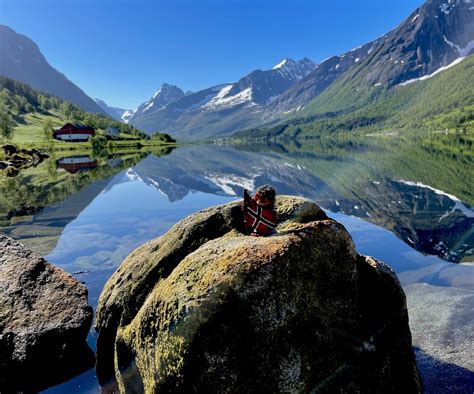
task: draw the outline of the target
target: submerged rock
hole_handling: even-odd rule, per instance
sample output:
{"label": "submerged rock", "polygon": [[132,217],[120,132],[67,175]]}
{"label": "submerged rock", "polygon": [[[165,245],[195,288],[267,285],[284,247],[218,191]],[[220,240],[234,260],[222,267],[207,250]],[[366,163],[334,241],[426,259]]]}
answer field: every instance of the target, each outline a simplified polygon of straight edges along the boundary
{"label": "submerged rock", "polygon": [[34,252],[8,237],[0,234],[0,392],[36,391],[61,382],[93,366],[95,356],[87,346],[85,340],[92,322],[92,308],[88,305],[86,287],[61,269],[54,267]]}
{"label": "submerged rock", "polygon": [[339,392],[419,392],[421,388],[412,348],[404,293],[393,271],[380,262],[357,254],[350,236],[342,225],[328,218],[316,204],[302,198],[279,196],[276,206],[280,219],[277,235],[270,237],[250,237],[243,234],[240,203],[232,203],[197,212],[178,223],[163,236],[140,247],[128,257],[106,285],[99,301],[96,325],[99,335],[97,349],[97,372],[102,385],[114,377],[121,392],[166,392],[173,391],[222,392]]}

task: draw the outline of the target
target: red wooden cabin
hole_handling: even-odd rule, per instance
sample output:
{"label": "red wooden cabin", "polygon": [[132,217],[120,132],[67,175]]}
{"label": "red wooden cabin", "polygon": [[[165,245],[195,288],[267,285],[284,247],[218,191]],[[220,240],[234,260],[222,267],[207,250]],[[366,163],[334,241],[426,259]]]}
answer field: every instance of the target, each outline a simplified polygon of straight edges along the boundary
{"label": "red wooden cabin", "polygon": [[86,141],[91,137],[95,135],[95,129],[89,126],[82,124],[78,123],[74,124],[70,123],[66,123],[66,124],[59,128],[54,128],[54,138],[65,141]]}

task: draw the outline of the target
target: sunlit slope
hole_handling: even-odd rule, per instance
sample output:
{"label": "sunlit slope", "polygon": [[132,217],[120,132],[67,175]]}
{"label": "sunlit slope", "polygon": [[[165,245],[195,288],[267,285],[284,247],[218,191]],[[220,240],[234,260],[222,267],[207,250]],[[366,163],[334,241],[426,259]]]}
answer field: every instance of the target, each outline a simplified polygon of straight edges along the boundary
{"label": "sunlit slope", "polygon": [[373,132],[402,131],[417,132],[424,130],[457,130],[469,133],[474,132],[474,56],[470,56],[461,62],[427,79],[414,82],[403,86],[399,85],[390,89],[379,86],[368,86],[363,83],[363,76],[357,71],[352,71],[342,77],[320,95],[310,102],[297,118],[291,119],[275,127],[257,130],[249,130],[238,133],[237,136],[268,137],[282,137],[313,136],[319,134],[350,131]]}
{"label": "sunlit slope", "polygon": [[382,121],[393,120],[395,116],[403,112],[404,117],[395,123],[402,125],[416,124],[423,120],[464,107],[474,104],[474,56],[470,56],[458,64],[435,75],[428,79],[414,82],[404,86],[400,85],[390,89],[379,86],[367,86],[364,82],[360,70],[351,71],[308,104],[304,111],[307,116],[334,112],[351,113],[368,117],[377,117]]}

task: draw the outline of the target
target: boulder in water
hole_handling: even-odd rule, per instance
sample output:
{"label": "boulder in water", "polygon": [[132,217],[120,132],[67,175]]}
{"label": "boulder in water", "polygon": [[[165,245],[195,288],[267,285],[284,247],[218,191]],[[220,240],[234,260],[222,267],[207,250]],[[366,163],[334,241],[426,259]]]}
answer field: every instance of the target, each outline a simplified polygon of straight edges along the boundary
{"label": "boulder in water", "polygon": [[110,279],[100,297],[96,325],[98,332],[97,371],[102,384],[114,377],[120,392],[309,392],[421,392],[421,387],[413,353],[404,293],[393,271],[383,263],[358,254],[349,235],[342,225],[328,218],[316,204],[302,198],[279,196],[275,205],[280,217],[277,235],[269,237],[250,237],[243,234],[240,203],[232,203],[197,212],[178,223],[163,236],[147,243],[133,252]]}

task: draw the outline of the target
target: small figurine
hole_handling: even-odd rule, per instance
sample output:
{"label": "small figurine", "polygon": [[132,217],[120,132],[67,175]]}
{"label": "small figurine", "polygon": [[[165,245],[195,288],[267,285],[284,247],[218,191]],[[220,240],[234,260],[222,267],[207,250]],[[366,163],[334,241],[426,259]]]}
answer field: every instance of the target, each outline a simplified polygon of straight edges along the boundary
{"label": "small figurine", "polygon": [[249,195],[248,191],[244,189],[244,202],[243,206],[244,214],[244,222],[248,235],[255,236],[268,236],[274,234],[277,223],[277,214],[274,208],[276,192],[273,187],[266,185],[258,188],[253,197]]}

